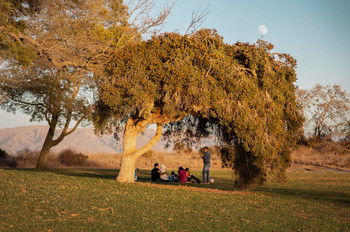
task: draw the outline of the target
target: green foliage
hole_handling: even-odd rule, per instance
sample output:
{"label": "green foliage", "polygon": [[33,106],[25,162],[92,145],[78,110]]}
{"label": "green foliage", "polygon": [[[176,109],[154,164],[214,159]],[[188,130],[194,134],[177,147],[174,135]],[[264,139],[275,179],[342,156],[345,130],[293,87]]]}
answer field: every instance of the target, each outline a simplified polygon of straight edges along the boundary
{"label": "green foliage", "polygon": [[274,47],[265,41],[260,40],[255,44],[239,43],[231,45],[224,43],[222,38],[213,30],[203,29],[191,35],[182,36],[175,33],[167,33],[116,51],[113,58],[106,68],[109,78],[101,81],[100,98],[95,117],[95,126],[102,131],[117,122],[125,122],[128,118],[139,119],[147,118],[159,108],[163,114],[188,116],[179,122],[173,122],[166,126],[169,131],[180,132],[180,127],[195,132],[187,133],[189,137],[203,137],[216,134],[224,146],[235,148],[233,153],[228,154],[224,161],[229,162],[229,166],[233,166],[239,177],[237,184],[244,186],[260,184],[272,176],[282,180],[285,178],[285,171],[290,161],[290,148],[294,143],[302,125],[303,120],[297,108],[295,97],[296,61],[290,56],[286,54],[280,54],[274,55],[269,51]]}
{"label": "green foliage", "polygon": [[[348,191],[350,183],[350,175],[346,173],[289,173],[290,182],[286,184],[271,183],[270,188],[263,186],[252,192],[232,191],[232,171],[213,171],[212,174],[215,179],[215,184],[208,185],[190,184],[185,185],[175,184],[153,184],[147,183],[150,176],[142,173],[150,173],[150,170],[142,170],[138,175],[138,179],[142,179],[146,183],[128,185],[115,183],[114,179],[116,170],[65,169],[40,172],[33,170],[18,170],[0,169],[0,196],[1,202],[0,213],[2,221],[0,225],[1,231],[156,231],[316,231],[349,231],[349,200]],[[198,176],[200,172],[190,171],[193,175]]]}
{"label": "green foliage", "polygon": [[[43,63],[39,63],[29,69],[25,69],[11,70],[0,78],[1,82],[0,88],[6,96],[5,100],[1,107],[6,110],[12,112],[19,110],[30,116],[32,121],[39,121],[46,120],[49,125],[55,125],[51,123],[55,121],[58,126],[63,126],[72,119],[77,121],[84,117],[88,119],[91,104],[89,84],[89,79],[84,79],[74,78],[71,74],[63,75],[47,68]],[[77,94],[80,89],[81,93]]]}
{"label": "green foliage", "polygon": [[30,18],[31,15],[38,10],[39,2],[35,0],[33,1],[27,1],[28,7],[23,7],[22,1],[0,0],[0,31],[3,33],[0,33],[0,56],[8,58],[12,57],[20,64],[27,66],[31,64],[35,60],[36,56],[37,58],[35,48],[31,45],[22,43],[20,39],[16,34],[24,32],[27,26],[24,18]]}
{"label": "green foliage", "polygon": [[[0,97],[5,100],[0,107],[10,112],[20,111],[31,116],[31,121],[47,121],[49,128],[38,162],[38,168],[44,167],[46,158],[51,148],[59,143],[79,126],[89,124],[91,117],[91,113],[95,100],[97,79],[103,75],[104,62],[109,59],[111,51],[137,38],[136,30],[130,27],[128,20],[128,10],[121,0],[95,0],[79,1],[71,0],[63,2],[59,0],[34,0],[24,1],[0,0],[0,67]],[[57,127],[61,127],[63,131],[58,135],[54,134]]]}

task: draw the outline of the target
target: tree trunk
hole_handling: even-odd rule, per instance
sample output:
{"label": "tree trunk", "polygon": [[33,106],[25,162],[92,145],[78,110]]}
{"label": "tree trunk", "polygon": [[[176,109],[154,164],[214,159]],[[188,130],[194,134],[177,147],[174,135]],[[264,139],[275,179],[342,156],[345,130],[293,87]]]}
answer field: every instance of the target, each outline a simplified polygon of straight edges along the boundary
{"label": "tree trunk", "polygon": [[130,183],[134,182],[134,176],[136,161],[137,157],[135,153],[138,133],[134,124],[132,120],[128,120],[125,127],[124,131],[123,140],[123,151],[121,163],[121,168],[119,174],[117,178],[117,181],[121,183]]}
{"label": "tree trunk", "polygon": [[41,150],[40,153],[38,161],[36,168],[37,169],[43,169],[47,168],[46,165],[46,161],[51,148],[52,148],[53,144],[52,145],[54,134],[54,129],[53,129],[50,127]]}
{"label": "tree trunk", "polygon": [[47,144],[45,142],[40,152],[39,158],[37,164],[36,169],[45,169],[47,168],[46,163],[46,162],[48,155],[50,152],[51,146],[52,148],[51,144]]}
{"label": "tree trunk", "polygon": [[140,132],[145,129],[145,125],[140,124],[137,126],[133,120],[128,120],[125,127],[124,131],[123,146],[123,152],[121,164],[121,168],[118,176],[116,181],[123,183],[134,183],[135,166],[137,158],[143,154],[148,151],[160,140],[162,132],[162,124],[158,123],[156,133],[152,139],[140,149],[136,150],[137,137]]}
{"label": "tree trunk", "polygon": [[46,163],[47,158],[49,154],[50,150],[54,145],[53,140],[55,133],[56,126],[58,121],[58,117],[53,117],[50,123],[49,124],[49,129],[46,136],[44,143],[41,150],[36,168],[37,169],[45,169],[47,168]]}
{"label": "tree trunk", "polygon": [[[125,125],[123,137],[123,152],[120,172],[117,178],[117,181],[123,183],[134,183],[135,167],[137,158],[144,154],[144,153],[148,151],[160,140],[162,133],[162,124],[183,119],[186,115],[165,115],[161,113],[161,108],[157,108],[152,114],[152,116],[146,119],[138,118],[135,119],[129,118]],[[154,123],[158,124],[157,125],[156,133],[150,141],[141,148],[136,149],[137,138],[139,133],[145,130],[146,126]]]}
{"label": "tree trunk", "polygon": [[121,164],[121,168],[119,174],[117,178],[117,181],[121,183],[133,183],[134,181],[135,170],[136,160],[137,158],[133,153],[129,154],[124,154],[123,152]]}

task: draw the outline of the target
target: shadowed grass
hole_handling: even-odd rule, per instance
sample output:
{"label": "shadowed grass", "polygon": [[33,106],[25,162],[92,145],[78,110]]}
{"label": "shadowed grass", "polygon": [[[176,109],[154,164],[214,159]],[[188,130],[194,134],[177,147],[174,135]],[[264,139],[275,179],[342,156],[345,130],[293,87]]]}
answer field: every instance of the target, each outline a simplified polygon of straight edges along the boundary
{"label": "shadowed grass", "polygon": [[[141,184],[120,184],[115,181],[117,170],[66,169],[49,170],[45,172],[33,170],[20,170],[0,169],[0,231],[160,231],[296,231],[300,230],[313,231],[350,231],[350,174],[334,173],[289,173],[289,180],[287,184],[272,183],[258,188],[254,191],[246,192],[234,191],[232,187],[232,171],[213,171],[212,176],[215,180],[214,184],[209,185],[197,184],[161,184],[149,182],[149,171],[143,171],[137,176]],[[193,175],[200,177],[200,171],[192,171]]]}

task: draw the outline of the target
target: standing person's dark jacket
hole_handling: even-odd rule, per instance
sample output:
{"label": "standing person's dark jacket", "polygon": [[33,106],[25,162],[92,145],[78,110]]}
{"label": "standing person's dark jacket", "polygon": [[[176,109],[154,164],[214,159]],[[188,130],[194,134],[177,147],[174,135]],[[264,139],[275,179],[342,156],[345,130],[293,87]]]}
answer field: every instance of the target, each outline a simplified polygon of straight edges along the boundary
{"label": "standing person's dark jacket", "polygon": [[204,154],[203,159],[204,165],[209,164],[210,164],[211,153],[208,151],[207,150]]}

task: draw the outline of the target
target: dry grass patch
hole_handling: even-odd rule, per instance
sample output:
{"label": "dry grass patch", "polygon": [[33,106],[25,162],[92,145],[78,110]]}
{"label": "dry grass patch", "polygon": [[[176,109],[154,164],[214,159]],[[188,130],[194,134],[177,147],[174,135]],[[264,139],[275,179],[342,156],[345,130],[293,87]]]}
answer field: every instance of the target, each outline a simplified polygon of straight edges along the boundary
{"label": "dry grass patch", "polygon": [[330,146],[323,144],[321,148],[315,148],[307,146],[300,146],[295,149],[292,153],[292,155],[294,162],[307,165],[328,166],[344,168],[349,169],[350,167],[350,154],[347,150],[343,150],[340,153],[339,150],[332,149]]}

